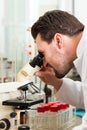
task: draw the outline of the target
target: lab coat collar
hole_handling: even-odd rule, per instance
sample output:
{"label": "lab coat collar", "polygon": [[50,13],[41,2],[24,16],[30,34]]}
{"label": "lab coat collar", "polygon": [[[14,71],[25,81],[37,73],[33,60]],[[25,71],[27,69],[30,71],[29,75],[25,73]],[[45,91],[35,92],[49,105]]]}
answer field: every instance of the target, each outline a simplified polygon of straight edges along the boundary
{"label": "lab coat collar", "polygon": [[84,29],[81,39],[77,47],[77,57],[79,57],[83,54],[85,47],[86,45],[87,47],[87,26],[85,26]]}
{"label": "lab coat collar", "polygon": [[87,27],[85,27],[80,41],[77,47],[76,54],[77,54],[77,58],[75,59],[73,63],[74,63],[75,67],[76,67],[79,74],[81,75],[82,61],[82,55],[87,45]]}

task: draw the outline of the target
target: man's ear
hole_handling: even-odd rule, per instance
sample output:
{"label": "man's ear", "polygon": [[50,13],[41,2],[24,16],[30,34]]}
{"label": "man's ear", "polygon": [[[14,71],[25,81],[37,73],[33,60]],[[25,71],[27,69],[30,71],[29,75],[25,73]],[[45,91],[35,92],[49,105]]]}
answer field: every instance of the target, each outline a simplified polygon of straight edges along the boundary
{"label": "man's ear", "polygon": [[56,43],[59,49],[61,49],[63,45],[62,40],[62,34],[58,33],[57,32],[54,36],[55,43]]}

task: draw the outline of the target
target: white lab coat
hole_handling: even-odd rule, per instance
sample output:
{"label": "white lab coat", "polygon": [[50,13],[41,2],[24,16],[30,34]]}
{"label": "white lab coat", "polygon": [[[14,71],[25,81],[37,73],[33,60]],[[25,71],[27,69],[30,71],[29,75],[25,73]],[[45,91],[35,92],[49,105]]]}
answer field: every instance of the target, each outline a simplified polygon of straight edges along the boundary
{"label": "white lab coat", "polygon": [[75,106],[77,107],[84,108],[86,112],[83,118],[82,119],[82,123],[80,126],[76,126],[76,127],[72,129],[74,130],[87,130],[87,27],[85,27],[82,37],[78,45],[77,50],[77,57],[78,57],[74,62],[74,64],[78,72],[81,77],[81,82],[79,81],[74,81],[70,79],[66,78],[63,79],[63,83],[60,89],[55,95],[57,100],[63,101],[70,104]]}

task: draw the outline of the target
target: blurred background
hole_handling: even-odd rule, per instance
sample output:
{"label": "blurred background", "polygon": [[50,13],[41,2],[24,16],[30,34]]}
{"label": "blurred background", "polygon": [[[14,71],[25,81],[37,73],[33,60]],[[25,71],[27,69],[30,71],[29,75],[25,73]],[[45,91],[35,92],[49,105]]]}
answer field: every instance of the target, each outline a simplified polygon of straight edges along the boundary
{"label": "blurred background", "polygon": [[26,30],[31,27],[33,23],[37,20],[39,16],[43,15],[46,11],[55,9],[59,9],[67,11],[72,14],[76,16],[78,18],[85,24],[87,23],[87,14],[85,13],[87,2],[86,0],[80,1],[82,0],[0,0],[0,82],[5,82],[9,80],[10,81],[15,81],[16,79],[16,74],[25,63],[30,60],[36,55],[37,51],[36,47],[30,32]]}

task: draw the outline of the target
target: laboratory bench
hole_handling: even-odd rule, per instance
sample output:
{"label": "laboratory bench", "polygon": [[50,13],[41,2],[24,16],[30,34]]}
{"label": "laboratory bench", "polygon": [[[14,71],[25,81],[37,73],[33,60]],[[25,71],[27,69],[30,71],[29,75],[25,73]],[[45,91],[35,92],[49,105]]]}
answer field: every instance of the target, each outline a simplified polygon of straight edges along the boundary
{"label": "laboratory bench", "polygon": [[65,130],[72,130],[72,128],[74,128],[76,126],[80,125],[82,121],[82,118],[77,116],[75,118],[75,123],[70,127]]}

